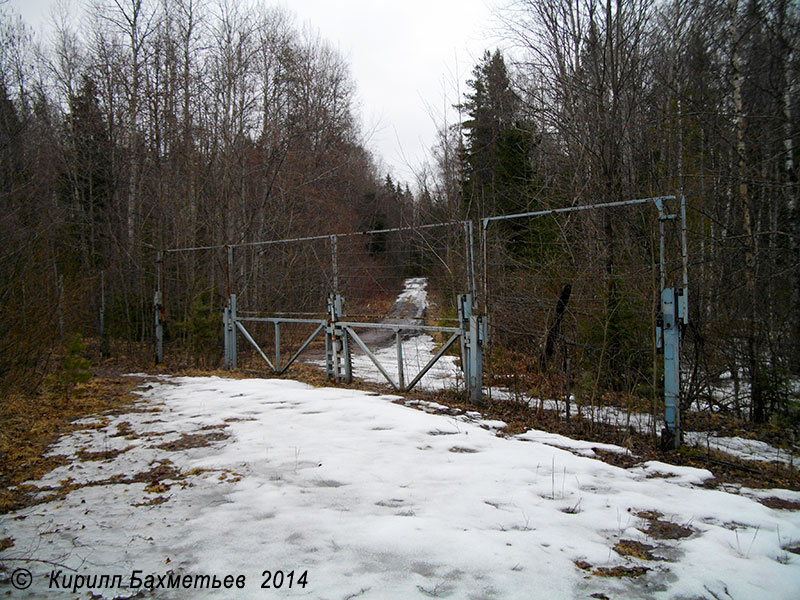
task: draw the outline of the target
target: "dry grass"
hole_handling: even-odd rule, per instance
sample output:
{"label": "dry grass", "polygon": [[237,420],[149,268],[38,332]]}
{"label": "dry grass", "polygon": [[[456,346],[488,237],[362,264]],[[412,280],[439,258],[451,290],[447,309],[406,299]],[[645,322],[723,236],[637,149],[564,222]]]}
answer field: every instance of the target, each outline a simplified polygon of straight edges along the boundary
{"label": "dry grass", "polygon": [[38,395],[10,394],[0,399],[0,462],[3,466],[0,476],[0,514],[13,510],[22,500],[24,490],[10,490],[26,481],[38,479],[65,461],[62,457],[47,455],[47,449],[62,435],[88,426],[77,425],[72,422],[88,415],[100,415],[106,411],[131,405],[137,399],[130,392],[139,382],[134,378],[100,377],[78,386],[70,398],[65,400],[61,395],[44,392]]}
{"label": "dry grass", "polygon": [[631,567],[617,566],[612,568],[603,567],[597,568],[592,572],[592,575],[603,577],[614,577],[618,578],[625,577],[638,577],[647,573],[651,569],[647,567],[637,566]]}
{"label": "dry grass", "polygon": [[800,510],[800,502],[786,500],[775,497],[769,497],[758,500],[763,505],[774,509],[793,510]]}
{"label": "dry grass", "polygon": [[82,461],[109,461],[114,459],[118,456],[132,449],[135,446],[127,446],[127,447],[119,449],[99,451],[89,451],[85,449],[82,449],[77,452],[77,457]]}
{"label": "dry grass", "polygon": [[[639,529],[651,537],[657,539],[664,539],[675,540],[690,537],[694,532],[690,527],[661,519],[662,515],[655,511],[643,511],[636,514],[641,518],[646,521],[645,525]],[[633,547],[628,545],[627,550]],[[637,542],[631,542],[631,544],[637,544]],[[653,549],[651,546],[647,548]]]}
{"label": "dry grass", "polygon": [[181,433],[181,437],[177,440],[161,444],[156,447],[158,448],[170,451],[180,451],[195,448],[211,446],[213,442],[221,441],[228,438],[229,434],[220,431],[206,434],[191,434]]}
{"label": "dry grass", "polygon": [[614,550],[619,554],[623,556],[629,556],[641,559],[642,560],[656,560],[656,557],[651,552],[656,547],[633,540],[621,540],[614,546]]}

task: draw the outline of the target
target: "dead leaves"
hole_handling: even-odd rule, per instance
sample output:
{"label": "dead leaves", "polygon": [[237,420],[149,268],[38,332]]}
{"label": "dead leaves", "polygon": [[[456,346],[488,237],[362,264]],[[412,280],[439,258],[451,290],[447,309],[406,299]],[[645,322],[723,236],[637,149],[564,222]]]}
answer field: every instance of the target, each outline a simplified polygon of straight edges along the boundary
{"label": "dead leaves", "polygon": [[637,566],[630,567],[622,566],[618,566],[610,568],[602,567],[595,569],[592,573],[592,575],[603,577],[639,577],[651,570],[649,567]]}
{"label": "dead leaves", "polygon": [[773,509],[794,510],[800,510],[800,502],[786,500],[775,497],[769,497],[758,500],[763,505]]}
{"label": "dead leaves", "polygon": [[209,446],[214,442],[225,440],[229,437],[229,434],[221,431],[215,431],[205,434],[190,434],[182,433],[180,438],[170,442],[166,442],[156,446],[157,448],[170,451],[178,451],[187,450],[193,448],[205,447]]}
{"label": "dead leaves", "polygon": [[83,461],[110,461],[114,459],[118,456],[134,448],[134,446],[128,446],[124,448],[98,451],[90,451],[86,449],[82,449],[77,452],[77,457]]}
{"label": "dead leaves", "polygon": [[651,552],[656,547],[651,545],[646,544],[633,540],[625,540],[621,540],[614,546],[614,550],[619,554],[623,556],[629,556],[644,560],[658,560]]}

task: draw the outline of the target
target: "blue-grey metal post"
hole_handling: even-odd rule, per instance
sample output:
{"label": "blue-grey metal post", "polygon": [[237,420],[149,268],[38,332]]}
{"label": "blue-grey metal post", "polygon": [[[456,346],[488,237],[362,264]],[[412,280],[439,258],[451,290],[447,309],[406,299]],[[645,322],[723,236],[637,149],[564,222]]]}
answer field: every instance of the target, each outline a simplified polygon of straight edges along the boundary
{"label": "blue-grey metal post", "polygon": [[351,357],[346,330],[339,325],[340,318],[345,316],[344,309],[344,297],[336,292],[334,301],[336,319],[334,323],[335,327],[335,336],[339,343],[338,354],[339,358],[338,371],[337,376],[338,380],[350,383],[352,379],[351,372]]}
{"label": "blue-grey metal post", "polygon": [[326,376],[330,379],[334,378],[333,364],[332,343],[332,338],[331,327],[328,323],[325,328],[325,341],[326,363]]}
{"label": "blue-grey metal post", "polygon": [[339,331],[341,331],[343,366],[344,371],[343,376],[346,383],[352,383],[352,360],[351,353],[347,331],[343,328]]}
{"label": "blue-grey metal post", "polygon": [[482,356],[481,347],[483,342],[481,330],[482,325],[479,315],[475,314],[473,303],[473,296],[469,294],[464,294],[459,297],[459,313],[463,339],[462,352],[462,368],[464,372],[466,386],[471,402],[476,405],[482,405]]}
{"label": "blue-grey metal post", "polygon": [[224,361],[223,368],[227,370],[231,369],[230,352],[230,313],[229,306],[227,305],[222,308],[223,331],[224,353]]}
{"label": "blue-grey metal post", "polygon": [[470,349],[469,353],[471,362],[469,372],[470,379],[469,384],[471,402],[477,406],[482,405],[482,352],[481,319],[479,315],[472,313],[469,319],[469,345]]}
{"label": "blue-grey metal post", "polygon": [[230,312],[230,308],[228,304],[223,309],[223,329],[224,351],[224,368],[227,370],[231,369],[230,346],[231,331]]}
{"label": "blue-grey metal post", "polygon": [[[155,363],[159,364],[163,362],[164,314],[162,286],[163,252],[158,252],[156,263],[156,291],[154,297],[154,316],[155,330],[154,349]],[[104,320],[104,306],[101,315],[101,324]]]}
{"label": "blue-grey metal post", "polygon": [[237,298],[236,294],[231,294],[230,299],[231,312],[230,316],[231,324],[231,345],[232,369],[236,369],[238,361],[237,342],[237,330],[236,326],[237,312]]}
{"label": "blue-grey metal post", "polygon": [[328,324],[326,328],[326,368],[328,378],[338,380],[338,364],[337,341],[335,335],[336,311],[335,293],[329,293],[327,298],[328,302]]}
{"label": "blue-grey metal post", "polygon": [[231,294],[229,298],[229,303],[225,308],[223,313],[224,333],[224,343],[225,347],[224,358],[224,365],[226,370],[232,370],[237,368],[237,357],[236,316],[236,294]]}
{"label": "blue-grey metal post", "polygon": [[337,381],[351,382],[351,360],[349,346],[347,342],[347,334],[338,324],[340,317],[344,315],[343,307],[344,301],[343,297],[336,293],[330,293],[328,297],[329,322],[326,331],[326,358],[327,376]]}
{"label": "blue-grey metal post", "polygon": [[461,332],[459,339],[462,371],[464,375],[465,388],[469,386],[469,373],[470,363],[468,351],[468,327],[469,319],[466,299],[466,295],[459,295],[457,299],[458,321]]}
{"label": "blue-grey metal post", "polygon": [[278,321],[274,321],[275,345],[275,369],[280,372],[280,362],[281,358],[280,353],[280,325]]}
{"label": "blue-grey metal post", "polygon": [[404,372],[402,340],[401,330],[397,329],[395,333],[396,339],[396,349],[398,369],[398,385],[401,391],[405,391],[405,379]]}
{"label": "blue-grey metal post", "polygon": [[682,316],[683,306],[681,289],[667,288],[662,291],[662,307],[663,323],[662,328],[664,359],[664,383],[665,417],[666,426],[662,433],[662,446],[670,448],[679,448],[681,443],[680,410],[680,332],[679,321]]}

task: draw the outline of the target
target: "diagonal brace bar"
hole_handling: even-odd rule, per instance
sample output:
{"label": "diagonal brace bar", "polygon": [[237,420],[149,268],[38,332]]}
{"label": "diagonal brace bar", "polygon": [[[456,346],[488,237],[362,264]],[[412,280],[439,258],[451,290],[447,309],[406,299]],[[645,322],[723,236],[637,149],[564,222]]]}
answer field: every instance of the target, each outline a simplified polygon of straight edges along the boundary
{"label": "diagonal brace bar", "polygon": [[283,374],[296,360],[299,356],[307,347],[316,336],[325,328],[326,324],[323,321],[316,329],[306,340],[289,360],[279,371],[278,369],[278,374]]}
{"label": "diagonal brace bar", "polygon": [[273,364],[265,354],[249,333],[241,323],[236,319],[235,323],[238,328],[242,333],[247,340],[253,345],[260,355],[270,367],[274,371],[278,371]]}
{"label": "diagonal brace bar", "polygon": [[405,391],[411,390],[432,367],[462,334],[458,332],[453,334],[450,338],[439,350],[408,385]]}
{"label": "diagonal brace bar", "polygon": [[378,360],[370,350],[366,346],[359,336],[355,332],[351,327],[347,326],[345,329],[353,338],[361,349],[370,359],[375,365],[388,382],[389,382],[396,391],[401,391],[399,387],[392,379]]}

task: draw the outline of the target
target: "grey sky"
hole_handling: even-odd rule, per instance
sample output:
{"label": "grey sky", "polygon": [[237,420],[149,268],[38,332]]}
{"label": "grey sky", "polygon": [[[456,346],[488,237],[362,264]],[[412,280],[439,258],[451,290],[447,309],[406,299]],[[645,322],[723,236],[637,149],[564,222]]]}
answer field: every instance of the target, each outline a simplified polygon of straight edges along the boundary
{"label": "grey sky", "polygon": [[[285,6],[296,15],[298,24],[306,24],[316,30],[347,58],[357,85],[359,104],[369,147],[396,179],[413,184],[413,170],[418,168],[434,141],[437,123],[441,121],[446,110],[456,102],[473,65],[484,49],[492,49],[498,44],[490,37],[493,26],[490,8],[500,0],[278,0],[264,0]],[[56,0],[10,0],[10,4],[40,33],[48,25],[50,10]],[[73,0],[77,7],[81,0]]]}

